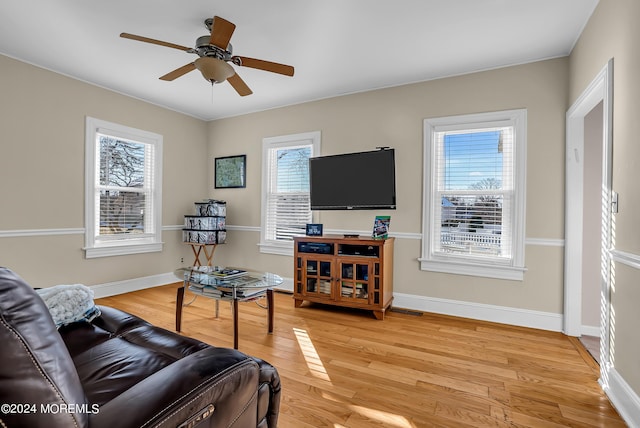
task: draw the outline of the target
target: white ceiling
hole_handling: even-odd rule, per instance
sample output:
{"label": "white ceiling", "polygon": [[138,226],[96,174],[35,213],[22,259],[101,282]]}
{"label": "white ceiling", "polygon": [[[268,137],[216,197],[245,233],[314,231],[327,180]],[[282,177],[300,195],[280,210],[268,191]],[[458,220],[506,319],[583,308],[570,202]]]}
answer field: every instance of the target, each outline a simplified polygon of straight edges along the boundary
{"label": "white ceiling", "polygon": [[[75,78],[203,119],[209,120],[340,95],[568,55],[599,0],[397,0],[393,2],[386,0],[206,0],[3,0],[0,4],[0,53]],[[235,54],[287,64],[295,66],[294,78],[243,67],[234,68],[255,93],[241,98],[228,83],[212,86],[195,70],[171,82],[160,81],[159,77],[196,59],[196,55],[165,47],[120,38],[119,33],[125,32],[192,47],[198,37],[208,34],[203,20],[218,15],[237,25],[231,41]]]}

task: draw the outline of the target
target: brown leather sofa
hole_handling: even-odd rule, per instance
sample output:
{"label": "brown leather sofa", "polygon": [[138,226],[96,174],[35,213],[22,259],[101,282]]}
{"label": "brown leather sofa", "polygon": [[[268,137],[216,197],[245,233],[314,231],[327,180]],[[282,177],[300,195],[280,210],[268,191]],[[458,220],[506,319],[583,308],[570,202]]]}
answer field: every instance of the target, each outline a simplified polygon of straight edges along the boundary
{"label": "brown leather sofa", "polygon": [[232,349],[215,347],[154,326],[134,316],[113,308],[98,306],[103,314],[91,322],[77,322],[57,330],[46,305],[37,293],[17,275],[8,269],[0,268],[0,427],[45,427],[49,428],[90,427],[120,428],[133,427],[237,427],[276,428],[280,398],[280,380],[276,369],[266,362]]}

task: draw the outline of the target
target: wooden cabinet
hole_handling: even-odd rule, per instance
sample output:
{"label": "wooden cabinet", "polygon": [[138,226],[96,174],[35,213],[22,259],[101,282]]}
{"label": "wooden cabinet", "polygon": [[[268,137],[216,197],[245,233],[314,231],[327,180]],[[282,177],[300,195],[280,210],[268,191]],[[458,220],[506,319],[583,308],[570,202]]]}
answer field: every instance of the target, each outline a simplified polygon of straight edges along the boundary
{"label": "wooden cabinet", "polygon": [[345,237],[337,235],[333,236],[311,237],[294,237],[294,294],[295,306],[299,307],[305,301],[372,310],[377,319],[383,319],[385,311],[390,307],[393,299],[393,252],[394,238],[378,239],[367,237]]}

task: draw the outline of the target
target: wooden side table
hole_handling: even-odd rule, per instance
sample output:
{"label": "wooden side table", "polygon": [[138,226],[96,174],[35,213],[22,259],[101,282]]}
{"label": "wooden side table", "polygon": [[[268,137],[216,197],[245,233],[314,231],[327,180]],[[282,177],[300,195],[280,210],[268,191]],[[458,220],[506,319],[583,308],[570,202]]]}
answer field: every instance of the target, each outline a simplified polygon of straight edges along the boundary
{"label": "wooden side table", "polygon": [[[217,245],[218,244],[187,243],[191,246],[195,258],[193,266],[212,266],[212,258]],[[206,260],[206,264],[203,265],[200,261],[200,256],[202,252]],[[207,250],[210,246],[210,252]]]}

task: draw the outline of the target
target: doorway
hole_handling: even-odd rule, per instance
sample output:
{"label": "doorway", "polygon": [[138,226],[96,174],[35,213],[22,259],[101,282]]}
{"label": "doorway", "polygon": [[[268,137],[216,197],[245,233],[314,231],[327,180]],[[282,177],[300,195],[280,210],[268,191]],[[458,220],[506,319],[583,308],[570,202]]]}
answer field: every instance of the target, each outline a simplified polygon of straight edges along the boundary
{"label": "doorway", "polygon": [[603,374],[607,365],[609,326],[609,272],[610,267],[611,211],[612,105],[613,83],[613,59],[607,64],[567,112],[566,173],[565,204],[565,254],[564,333],[571,336],[599,336],[599,350],[596,354]]}
{"label": "doorway", "polygon": [[602,215],[603,151],[604,144],[603,125],[603,101],[600,101],[584,118],[583,201],[582,281],[581,318],[580,341],[587,350],[599,364],[600,358],[600,320],[601,266],[602,248],[601,226],[604,219]]}

